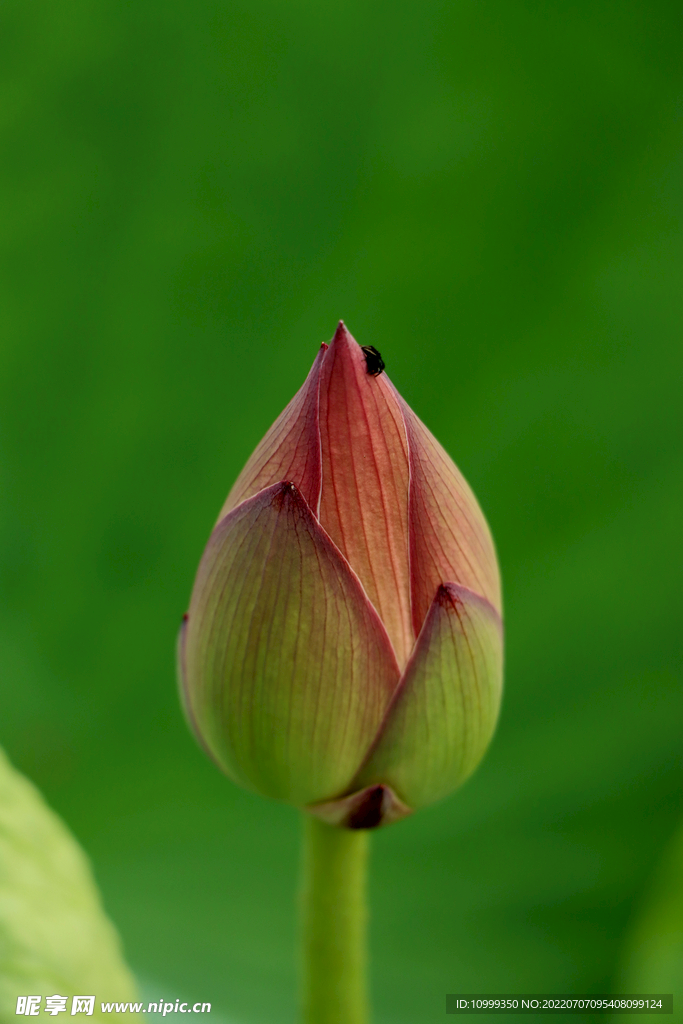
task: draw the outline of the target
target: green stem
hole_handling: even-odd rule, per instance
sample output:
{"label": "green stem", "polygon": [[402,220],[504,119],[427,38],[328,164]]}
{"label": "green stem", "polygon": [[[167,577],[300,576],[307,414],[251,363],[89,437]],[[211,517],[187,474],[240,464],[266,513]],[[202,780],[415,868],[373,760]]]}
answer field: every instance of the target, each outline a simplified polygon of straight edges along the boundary
{"label": "green stem", "polygon": [[349,830],[328,825],[307,813],[304,817],[304,845],[302,901],[303,987],[303,1024],[367,1024],[369,1018],[366,986],[367,930],[366,887],[368,836],[365,830]]}

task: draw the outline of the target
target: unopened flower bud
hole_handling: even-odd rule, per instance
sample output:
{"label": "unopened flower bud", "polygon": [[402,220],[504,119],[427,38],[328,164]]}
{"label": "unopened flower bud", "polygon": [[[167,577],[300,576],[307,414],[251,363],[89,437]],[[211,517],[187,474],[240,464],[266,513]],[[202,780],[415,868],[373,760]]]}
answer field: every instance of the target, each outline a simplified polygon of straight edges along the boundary
{"label": "unopened flower bud", "polygon": [[491,738],[499,709],[502,681],[502,636],[499,575],[491,535],[477,501],[454,463],[393,387],[375,348],[360,348],[341,322],[330,345],[322,346],[305,383],[257,447],[231,491],[202,557],[179,643],[181,686],[186,713],[204,748],[232,779],[261,793],[308,809],[330,823],[352,827],[370,827],[392,821],[451,792],[476,768]]}

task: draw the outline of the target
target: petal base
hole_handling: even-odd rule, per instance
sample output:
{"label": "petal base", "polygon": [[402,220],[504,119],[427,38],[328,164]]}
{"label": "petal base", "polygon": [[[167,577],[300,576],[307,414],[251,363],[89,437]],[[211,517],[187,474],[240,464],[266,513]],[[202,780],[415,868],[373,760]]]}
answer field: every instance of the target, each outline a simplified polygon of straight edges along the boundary
{"label": "petal base", "polygon": [[373,785],[347,796],[334,800],[307,807],[306,810],[327,824],[352,829],[371,829],[393,823],[411,814],[413,810],[402,802],[390,787],[385,785]]}

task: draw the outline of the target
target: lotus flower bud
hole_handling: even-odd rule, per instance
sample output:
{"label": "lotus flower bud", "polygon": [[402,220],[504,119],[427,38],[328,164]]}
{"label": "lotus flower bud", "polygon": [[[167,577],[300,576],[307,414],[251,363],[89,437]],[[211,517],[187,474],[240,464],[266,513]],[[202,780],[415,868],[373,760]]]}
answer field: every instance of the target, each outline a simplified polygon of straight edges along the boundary
{"label": "lotus flower bud", "polygon": [[477,501],[454,463],[393,387],[374,348],[361,349],[341,322],[331,343],[322,346],[305,383],[257,447],[228,496],[202,558],[179,640],[181,691],[187,717],[205,749],[234,782],[307,809],[330,823],[358,829],[391,822],[451,792],[476,768],[491,738],[499,709],[502,681],[502,636],[499,574],[491,535]]}

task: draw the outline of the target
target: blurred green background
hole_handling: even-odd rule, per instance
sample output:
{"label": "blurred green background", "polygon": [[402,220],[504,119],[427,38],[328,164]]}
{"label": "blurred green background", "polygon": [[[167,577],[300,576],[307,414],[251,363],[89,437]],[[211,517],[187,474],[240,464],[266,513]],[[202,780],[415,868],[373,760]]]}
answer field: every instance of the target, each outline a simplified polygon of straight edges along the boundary
{"label": "blurred green background", "polygon": [[34,0],[2,5],[0,456],[0,741],[70,825],[91,857],[108,906],[138,977],[160,994],[201,999],[236,1024],[292,1023],[296,1009],[295,908],[299,824],[295,812],[237,790],[206,761],[185,729],[175,693],[174,642],[200,554],[225,495],[253,447],[299,385],[341,316],[359,341],[381,349],[393,382],[455,458],[479,496],[497,540],[504,578],[508,647],[505,703],[497,736],[478,774],[455,797],[375,836],[372,871],[372,962],[374,997],[379,1024],[419,1024],[443,1019],[446,991],[606,992],[620,983],[627,945],[681,817],[682,696],[680,662],[682,271],[682,9],[658,0],[327,2],[308,0],[74,0],[66,5]]}

